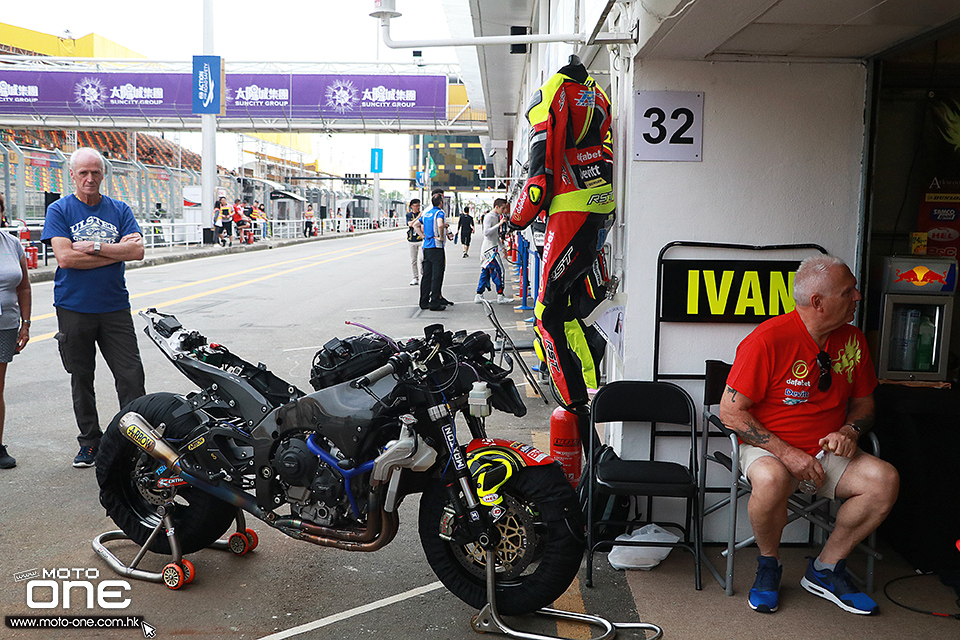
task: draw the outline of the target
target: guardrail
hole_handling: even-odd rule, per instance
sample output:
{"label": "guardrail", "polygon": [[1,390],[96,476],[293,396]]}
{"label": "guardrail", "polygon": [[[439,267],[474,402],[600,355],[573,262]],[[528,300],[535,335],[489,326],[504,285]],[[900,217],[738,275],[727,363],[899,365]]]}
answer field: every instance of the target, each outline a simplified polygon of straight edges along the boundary
{"label": "guardrail", "polygon": [[[209,228],[197,223],[161,220],[156,222],[139,222],[144,238],[144,246],[146,251],[153,249],[195,245],[199,246],[204,243],[204,230]],[[400,228],[401,218],[330,218],[314,221],[315,235],[347,234],[358,231],[392,228]],[[303,236],[305,219],[300,218],[284,220],[252,221],[252,228],[254,241],[270,239],[291,239]],[[52,248],[40,241],[44,225],[23,223],[15,226],[0,227],[0,232],[8,232],[21,238],[21,243],[25,246],[33,246],[37,248],[39,262],[45,266],[53,256]],[[25,240],[27,230],[30,234],[30,240]]]}

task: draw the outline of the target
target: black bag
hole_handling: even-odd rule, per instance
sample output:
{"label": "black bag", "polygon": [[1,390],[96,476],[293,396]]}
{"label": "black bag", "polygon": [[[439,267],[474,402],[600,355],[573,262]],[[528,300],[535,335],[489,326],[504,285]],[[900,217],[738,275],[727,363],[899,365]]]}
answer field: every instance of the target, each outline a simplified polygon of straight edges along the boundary
{"label": "black bag", "polygon": [[416,242],[418,243],[422,241],[420,237],[413,226],[409,226],[407,233],[407,241],[412,243]]}
{"label": "black bag", "polygon": [[385,339],[372,334],[349,337],[343,340],[335,338],[324,345],[314,356],[310,381],[313,388],[317,390],[358,378],[385,364],[394,351]]}
{"label": "black bag", "polygon": [[[595,523],[602,520],[629,521],[635,498],[628,495],[600,494],[595,497],[593,508],[593,519]],[[605,524],[595,528],[594,542],[613,540],[618,536],[627,532],[628,525]],[[584,523],[587,523],[587,487],[589,483],[586,478],[582,478],[577,490],[581,508],[584,515]],[[617,456],[612,448],[607,445],[602,445],[595,452],[596,459],[600,460],[609,455]]]}

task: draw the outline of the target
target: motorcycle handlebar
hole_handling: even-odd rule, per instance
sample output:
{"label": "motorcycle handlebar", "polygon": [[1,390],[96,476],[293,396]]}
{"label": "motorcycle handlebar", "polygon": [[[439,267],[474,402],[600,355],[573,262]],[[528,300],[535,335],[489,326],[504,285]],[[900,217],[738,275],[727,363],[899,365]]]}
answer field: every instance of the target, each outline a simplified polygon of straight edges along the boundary
{"label": "motorcycle handlebar", "polygon": [[401,352],[391,356],[386,364],[365,375],[353,381],[350,385],[354,388],[359,388],[371,385],[391,374],[400,372],[406,369],[412,361],[410,354],[405,352]]}

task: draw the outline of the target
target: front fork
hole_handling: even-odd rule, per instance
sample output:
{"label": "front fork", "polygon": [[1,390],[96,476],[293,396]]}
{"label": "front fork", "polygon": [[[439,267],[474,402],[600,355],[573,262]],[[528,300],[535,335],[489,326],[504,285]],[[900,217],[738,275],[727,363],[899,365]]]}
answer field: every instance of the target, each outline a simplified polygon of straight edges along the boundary
{"label": "front fork", "polygon": [[481,507],[469,468],[465,461],[463,448],[457,442],[455,424],[452,417],[440,427],[447,446],[453,468],[454,481],[445,484],[453,511],[445,510],[441,533],[441,537],[448,540],[456,540],[463,543],[475,542],[485,550],[496,548],[500,541],[499,532],[488,515],[487,510]]}

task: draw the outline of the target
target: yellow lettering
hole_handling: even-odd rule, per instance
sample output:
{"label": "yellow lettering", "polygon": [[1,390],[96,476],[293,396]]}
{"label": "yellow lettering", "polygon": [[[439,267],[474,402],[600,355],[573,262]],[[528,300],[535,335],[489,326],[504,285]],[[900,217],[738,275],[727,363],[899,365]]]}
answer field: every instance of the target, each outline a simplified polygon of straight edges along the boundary
{"label": "yellow lettering", "polygon": [[741,286],[735,311],[735,315],[744,315],[747,308],[750,307],[756,315],[765,315],[763,303],[763,293],[760,286],[758,272],[754,271],[746,271],[743,277],[743,281]]}
{"label": "yellow lettering", "polygon": [[794,309],[795,305],[792,295],[795,272],[788,273],[788,282],[784,283],[784,274],[781,272],[772,272],[770,282],[769,315],[774,316],[790,312]]}
{"label": "yellow lettering", "polygon": [[718,293],[716,280],[714,271],[706,269],[703,273],[706,293],[711,315],[723,315],[727,302],[734,274],[734,271],[726,271],[722,272],[720,287]]}
{"label": "yellow lettering", "polygon": [[699,308],[699,270],[688,270],[688,277],[687,300],[687,314],[693,316],[697,315]]}

